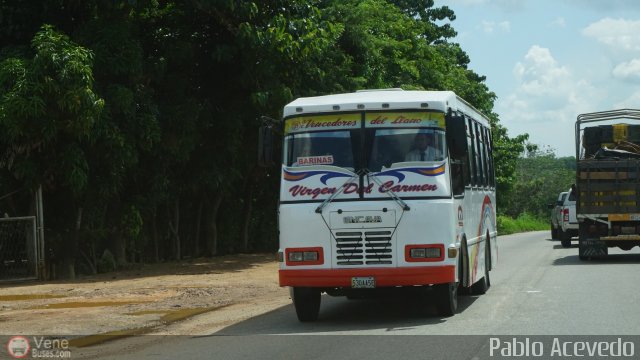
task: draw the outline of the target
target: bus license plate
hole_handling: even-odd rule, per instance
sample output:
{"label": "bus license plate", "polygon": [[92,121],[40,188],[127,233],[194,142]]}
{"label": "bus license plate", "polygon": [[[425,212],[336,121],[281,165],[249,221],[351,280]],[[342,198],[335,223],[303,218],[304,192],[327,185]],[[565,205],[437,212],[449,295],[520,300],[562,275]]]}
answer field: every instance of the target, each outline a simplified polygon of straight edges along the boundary
{"label": "bus license plate", "polygon": [[352,288],[375,288],[375,278],[373,277],[352,277]]}

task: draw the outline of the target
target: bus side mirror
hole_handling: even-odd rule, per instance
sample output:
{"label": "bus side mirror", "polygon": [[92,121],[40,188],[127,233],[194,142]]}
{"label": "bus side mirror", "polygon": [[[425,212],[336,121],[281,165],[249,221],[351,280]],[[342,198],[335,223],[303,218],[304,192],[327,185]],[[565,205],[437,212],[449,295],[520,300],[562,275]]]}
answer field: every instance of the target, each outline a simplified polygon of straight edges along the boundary
{"label": "bus side mirror", "polygon": [[267,167],[273,165],[273,142],[274,138],[272,129],[272,125],[263,125],[259,127],[258,146],[258,165],[263,167]]}
{"label": "bus side mirror", "polygon": [[456,159],[460,159],[465,158],[468,150],[467,143],[466,128],[464,116],[450,115],[446,121],[446,128],[447,140],[451,156]]}

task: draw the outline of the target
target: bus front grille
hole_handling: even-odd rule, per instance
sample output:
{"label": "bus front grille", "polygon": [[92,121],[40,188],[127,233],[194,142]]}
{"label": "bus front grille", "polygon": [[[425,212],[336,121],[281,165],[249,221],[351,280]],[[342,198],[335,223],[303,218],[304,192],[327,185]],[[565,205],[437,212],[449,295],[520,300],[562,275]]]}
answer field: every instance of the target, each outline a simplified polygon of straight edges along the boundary
{"label": "bus front grille", "polygon": [[392,230],[381,230],[353,231],[335,231],[335,253],[337,265],[386,265],[393,264],[393,260],[394,254],[392,242]]}

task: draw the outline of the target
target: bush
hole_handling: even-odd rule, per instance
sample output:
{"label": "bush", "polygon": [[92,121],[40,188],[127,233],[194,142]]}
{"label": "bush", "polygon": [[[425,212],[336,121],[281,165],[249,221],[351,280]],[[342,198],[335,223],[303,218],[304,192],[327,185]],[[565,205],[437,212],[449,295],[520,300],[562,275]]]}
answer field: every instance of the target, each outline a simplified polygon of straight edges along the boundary
{"label": "bush", "polygon": [[114,256],[109,250],[105,250],[102,255],[97,264],[97,269],[98,273],[104,273],[114,271],[116,268],[116,261]]}
{"label": "bush", "polygon": [[522,232],[544,230],[548,230],[548,221],[535,217],[525,212],[521,214],[515,219],[500,214],[497,218],[498,235],[504,235]]}

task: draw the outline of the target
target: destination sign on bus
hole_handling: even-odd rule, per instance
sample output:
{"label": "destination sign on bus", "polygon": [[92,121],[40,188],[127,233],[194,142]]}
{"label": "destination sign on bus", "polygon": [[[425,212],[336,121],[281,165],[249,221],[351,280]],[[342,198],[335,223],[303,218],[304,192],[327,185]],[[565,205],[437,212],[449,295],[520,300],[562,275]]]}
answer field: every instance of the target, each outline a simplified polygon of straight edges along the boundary
{"label": "destination sign on bus", "polygon": [[382,113],[376,112],[374,113],[367,113],[365,117],[365,126],[370,128],[387,127],[432,127],[445,128],[445,122],[444,113],[436,112],[384,112]]}
{"label": "destination sign on bus", "polygon": [[324,156],[314,156],[298,157],[297,160],[297,165],[299,166],[322,165],[330,165],[334,163],[334,159],[332,155],[326,155]]}
{"label": "destination sign on bus", "polygon": [[337,114],[317,116],[304,116],[285,120],[285,134],[301,132],[328,130],[347,130],[359,128],[361,123],[361,116],[358,112],[353,114]]}

